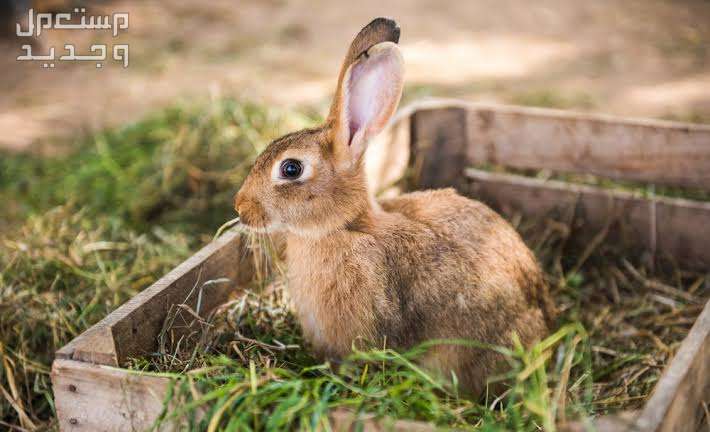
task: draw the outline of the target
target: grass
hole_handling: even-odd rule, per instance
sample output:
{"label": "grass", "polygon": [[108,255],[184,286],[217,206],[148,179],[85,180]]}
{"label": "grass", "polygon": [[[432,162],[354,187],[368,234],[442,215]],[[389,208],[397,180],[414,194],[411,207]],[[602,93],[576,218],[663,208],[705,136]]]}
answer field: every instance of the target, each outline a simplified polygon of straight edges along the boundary
{"label": "grass", "polygon": [[[185,377],[178,377],[175,396],[179,409],[166,413],[165,420],[180,418],[199,428],[232,429],[313,429],[331,426],[326,414],[336,408],[370,413],[391,418],[411,418],[447,427],[468,428],[475,426],[490,430],[535,430],[538,424],[554,425],[554,419],[546,408],[550,401],[544,369],[530,361],[539,357],[519,348],[508,353],[516,373],[526,372],[532,375],[516,380],[504,407],[496,409],[499,403],[491,401],[491,408],[459,396],[415,365],[414,361],[426,347],[420,347],[409,352],[399,353],[388,349],[357,351],[340,366],[315,364],[295,369],[291,367],[265,367],[252,360],[246,366],[227,357],[211,357],[208,365]],[[575,333],[577,328],[567,327],[560,330],[548,344],[553,344]],[[191,416],[196,407],[206,405],[201,425]]]}
{"label": "grass", "polygon": [[[566,325],[531,350],[525,350],[518,344],[511,348],[490,347],[505,353],[510,362],[511,371],[498,379],[512,383],[505,399],[491,395],[484,401],[474,401],[461,396],[449,385],[418,367],[415,360],[432,346],[442,343],[480,346],[470,341],[431,341],[402,354],[386,348],[358,351],[338,365],[320,363],[309,354],[277,276],[257,291],[248,290],[222,306],[204,319],[186,307],[176,308],[169,313],[159,339],[160,350],[150,357],[132,360],[128,367],[174,377],[175,384],[170,398],[172,409],[165,412],[159,423],[178,421],[198,430],[266,430],[332,428],[327,414],[336,409],[370,413],[390,419],[413,419],[447,427],[489,430],[537,430],[538,425],[545,425],[549,431],[554,429],[561,394],[565,392],[573,369],[587,370],[575,378],[579,388],[589,388],[578,383],[591,382],[587,353],[576,348],[587,336],[579,324]],[[554,351],[557,359],[549,374],[545,362]],[[185,331],[188,337],[171,337],[173,329]],[[564,413],[580,409],[575,401]]]}
{"label": "grass", "polygon": [[29,429],[53,426],[54,408],[48,373],[54,352],[133,295],[140,291],[211,239],[217,226],[233,215],[232,197],[257,153],[273,138],[288,130],[310,124],[312,120],[297,114],[269,110],[259,106],[228,100],[197,106],[177,106],[130,125],[79,139],[66,154],[49,158],[26,154],[0,154],[0,200],[5,204],[0,209],[0,405],[0,429],[10,424]]}
{"label": "grass", "polygon": [[[562,421],[640,407],[710,294],[707,275],[690,272],[669,263],[651,267],[643,257],[616,249],[601,232],[594,241],[581,247],[574,242],[575,221],[562,219],[524,220],[517,215],[507,215],[539,257],[561,312],[558,330],[528,351],[519,346],[502,347],[510,366],[505,396],[472,401],[458,394],[455,388],[417,368],[415,359],[434,343],[471,343],[462,341],[435,341],[402,354],[384,348],[356,353],[341,364],[323,364],[310,356],[278,283],[278,273],[258,282],[245,293],[198,320],[186,309],[174,307],[159,338],[158,354],[130,362],[133,369],[170,374],[176,383],[172,397],[179,408],[165,411],[163,421],[178,419],[200,428],[237,429],[328,428],[327,411],[339,408],[371,412],[382,416],[422,420],[441,426],[483,430],[553,430]],[[53,352],[212,239],[218,227],[233,216],[232,198],[255,156],[274,136],[313,123],[313,118],[229,100],[193,106],[177,106],[130,125],[79,139],[69,152],[52,158],[4,153],[0,159],[0,199],[5,203],[0,212],[0,315],[0,428],[55,429],[53,400],[48,376]],[[192,330],[185,339],[175,338],[171,328],[187,323]]]}
{"label": "grass", "polygon": [[54,352],[89,326],[99,320],[189,254],[188,239],[185,235],[171,233],[159,228],[147,233],[138,233],[127,228],[119,220],[107,221],[87,216],[87,212],[67,206],[53,209],[40,216],[31,216],[15,233],[13,237],[4,239],[0,260],[0,412],[3,422],[31,429],[50,421],[53,416],[53,401],[48,374]]}
{"label": "grass", "polygon": [[[574,221],[563,222],[547,219],[524,222],[514,215],[509,215],[543,264],[560,312],[559,329],[532,349],[492,347],[505,353],[512,370],[502,377],[509,387],[501,399],[490,393],[482,401],[462,398],[449,383],[416,368],[415,359],[434,343],[472,343],[468,341],[433,341],[404,354],[385,349],[356,353],[340,365],[322,364],[310,357],[283,293],[278,272],[201,320],[194,311],[176,310],[167,318],[159,350],[152,357],[132,360],[132,369],[172,374],[176,382],[174,401],[180,409],[168,412],[163,420],[193,422],[193,427],[258,428],[266,417],[280,427],[329,426],[324,410],[314,411],[317,407],[342,408],[396,418],[426,421],[439,426],[485,430],[551,430],[568,419],[585,419],[622,410],[640,409],[710,294],[706,274],[682,270],[667,262],[659,262],[655,270],[643,264],[644,258],[630,259],[630,253],[605,242],[605,230],[583,248],[574,243]],[[175,322],[190,329],[188,339],[174,338],[164,343]],[[198,421],[194,412],[203,413]]]}
{"label": "grass", "polygon": [[93,215],[104,215],[124,219],[129,226],[144,231],[155,225],[183,230],[210,231],[234,214],[229,203],[257,154],[271,140],[285,131],[312,123],[312,119],[292,113],[284,113],[254,105],[228,100],[204,106],[204,111],[197,107],[177,106],[158,113],[142,121],[118,129],[105,131],[79,140],[70,153],[54,158],[41,158],[31,155],[8,155],[0,158],[0,199],[14,204],[5,216],[13,220],[22,220],[26,215],[72,201]]}
{"label": "grass", "polygon": [[581,109],[588,110],[594,108],[597,104],[591,95],[581,92],[570,94],[567,92],[562,92],[551,89],[540,89],[523,92],[514,93],[509,98],[510,103],[518,105],[545,107],[561,109]]}

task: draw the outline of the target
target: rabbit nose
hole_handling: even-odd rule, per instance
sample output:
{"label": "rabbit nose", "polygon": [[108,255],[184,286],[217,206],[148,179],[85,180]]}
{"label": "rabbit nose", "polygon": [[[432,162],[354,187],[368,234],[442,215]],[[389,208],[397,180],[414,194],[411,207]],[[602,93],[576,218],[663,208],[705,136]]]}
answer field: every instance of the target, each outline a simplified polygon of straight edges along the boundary
{"label": "rabbit nose", "polygon": [[240,221],[246,225],[251,226],[265,226],[269,219],[262,205],[251,195],[239,192],[235,197],[234,207],[238,214]]}
{"label": "rabbit nose", "polygon": [[254,196],[243,192],[244,191],[240,190],[235,197],[234,207],[241,218],[247,213],[251,213],[262,208],[259,204],[254,198]]}

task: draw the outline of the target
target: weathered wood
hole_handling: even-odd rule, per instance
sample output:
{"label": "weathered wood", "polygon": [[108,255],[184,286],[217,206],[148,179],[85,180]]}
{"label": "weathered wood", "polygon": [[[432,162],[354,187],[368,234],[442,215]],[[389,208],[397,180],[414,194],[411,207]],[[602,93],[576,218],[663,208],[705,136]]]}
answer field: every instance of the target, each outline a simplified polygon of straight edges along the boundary
{"label": "weathered wood", "polygon": [[[58,359],[53,363],[52,378],[59,427],[62,432],[75,431],[98,431],[113,432],[146,431],[154,427],[161,415],[167,413],[165,406],[170,406],[169,398],[174,381],[167,377],[140,373],[111,367],[70,360]],[[378,431],[429,432],[437,429],[429,423],[375,417],[368,414],[358,414],[345,409],[338,409],[328,415],[333,431]],[[184,430],[184,426],[176,422],[167,421],[159,425],[159,430]]]}
{"label": "weathered wood", "polygon": [[[418,139],[427,142],[438,137],[454,140],[447,144],[457,147],[449,154],[435,155],[425,163],[437,166],[447,179],[452,175],[446,170],[457,167],[455,163],[440,165],[440,161],[460,155],[458,140],[466,139],[463,164],[501,164],[509,167],[528,169],[546,169],[563,172],[587,173],[607,178],[710,190],[710,126],[657,120],[627,119],[595,114],[574,113],[550,109],[469,103],[455,100],[431,100],[406,108],[415,112],[413,130],[419,132],[413,136],[415,147]],[[465,111],[465,118],[460,121],[454,111]],[[422,128],[416,121],[420,119],[427,121]]]}
{"label": "weathered wood", "polygon": [[634,411],[626,411],[615,414],[607,415],[596,418],[592,420],[579,421],[575,421],[559,425],[559,432],[566,432],[629,432],[635,420],[638,416],[638,412]]}
{"label": "weathered wood", "polygon": [[519,211],[527,216],[540,217],[557,214],[562,215],[572,210],[585,223],[576,225],[575,237],[590,238],[610,224],[612,228],[609,237],[627,247],[647,250],[677,261],[687,267],[705,270],[710,268],[710,203],[703,203],[686,200],[660,197],[649,199],[633,193],[599,188],[556,181],[547,181],[508,174],[494,173],[466,168],[465,175],[471,181],[470,193],[503,213]]}
{"label": "weathered wood", "polygon": [[656,385],[653,393],[636,422],[633,430],[638,431],[671,432],[691,432],[700,429],[700,421],[704,413],[702,402],[710,403],[710,301],[708,301],[689,333],[682,343],[678,351]]}
{"label": "weathered wood", "polygon": [[553,111],[534,109],[493,109],[481,107],[469,110],[468,122],[469,150],[469,161],[473,163],[501,163],[511,167],[587,173],[620,180],[632,180],[670,185],[703,188],[710,191],[710,126],[676,124],[667,122],[619,120],[596,116],[563,114]]}
{"label": "weathered wood", "polygon": [[98,323],[93,326],[75,338],[66,345],[58,350],[55,354],[55,359],[72,359],[74,358],[91,363],[118,366],[118,359],[114,339],[109,328]]}
{"label": "weathered wood", "polygon": [[196,290],[186,303],[194,305],[197,299],[199,289],[205,281],[221,278],[229,278],[231,282],[211,285],[205,288],[201,300],[202,314],[206,313],[226,300],[228,295],[241,283],[247,282],[252,276],[250,269],[251,261],[248,257],[248,252],[239,240],[239,233],[235,230],[231,230],[215,241],[206,246],[152,285],[137,295],[57,352],[56,358],[79,360],[91,363],[118,366],[124,363],[127,358],[139,356],[155,349],[159,332],[172,305],[185,302],[192,289]]}
{"label": "weathered wood", "polygon": [[432,432],[438,430],[433,424],[418,421],[404,420],[395,420],[388,417],[382,419],[370,414],[355,413],[349,410],[343,409],[339,409],[330,413],[329,417],[333,430],[340,431],[351,431],[374,432],[382,431],[401,432]]}
{"label": "weathered wood", "polygon": [[466,131],[466,110],[456,107],[435,109],[422,109],[414,112],[411,121],[411,129],[412,165],[414,169],[414,183],[418,188],[425,189],[457,185],[462,179],[461,173],[467,164],[466,157],[467,136]]}
{"label": "weathered wood", "polygon": [[133,373],[126,370],[71,360],[58,359],[53,362],[52,373],[52,381],[58,422],[61,431],[97,431],[126,432],[149,430],[161,413],[172,382],[169,378]]}

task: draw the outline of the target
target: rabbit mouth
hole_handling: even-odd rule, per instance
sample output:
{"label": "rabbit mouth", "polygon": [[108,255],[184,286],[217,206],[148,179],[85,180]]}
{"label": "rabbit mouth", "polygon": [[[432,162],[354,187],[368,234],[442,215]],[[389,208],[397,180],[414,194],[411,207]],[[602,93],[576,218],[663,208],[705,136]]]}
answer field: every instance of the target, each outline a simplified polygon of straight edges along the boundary
{"label": "rabbit mouth", "polygon": [[243,206],[240,206],[239,216],[240,222],[245,228],[251,232],[261,234],[268,234],[274,232],[279,231],[284,229],[283,224],[271,221],[267,216],[264,210],[258,205],[255,207],[249,207],[245,209]]}
{"label": "rabbit mouth", "polygon": [[263,230],[267,229],[269,225],[263,216],[246,211],[240,211],[239,214],[240,220],[243,225],[252,230]]}
{"label": "rabbit mouth", "polygon": [[267,228],[269,224],[269,220],[265,211],[262,205],[256,201],[251,199],[243,199],[238,195],[234,206],[238,213],[242,224],[251,229],[263,229]]}

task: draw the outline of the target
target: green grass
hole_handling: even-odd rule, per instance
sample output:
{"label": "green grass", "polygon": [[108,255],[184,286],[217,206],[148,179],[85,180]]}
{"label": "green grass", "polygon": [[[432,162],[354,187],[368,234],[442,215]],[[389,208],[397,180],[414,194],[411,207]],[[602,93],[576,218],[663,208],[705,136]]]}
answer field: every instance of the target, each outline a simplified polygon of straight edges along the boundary
{"label": "green grass", "polygon": [[[175,376],[176,382],[173,399],[178,408],[165,413],[162,421],[183,421],[198,429],[207,428],[214,430],[251,430],[314,429],[332,426],[326,414],[334,408],[373,414],[390,421],[397,418],[414,419],[444,427],[487,430],[538,430],[538,426],[546,426],[548,430],[554,430],[556,402],[548,387],[561,384],[546,373],[544,363],[538,361],[556,348],[562,360],[553,376],[568,376],[570,369],[582,363],[585,355],[575,351],[576,344],[585,333],[579,326],[566,326],[529,352],[518,346],[512,350],[503,350],[511,361],[512,371],[506,378],[512,383],[505,403],[494,403],[491,397],[485,404],[466,399],[417,366],[415,360],[428,348],[438,343],[471,344],[465,341],[433,341],[403,354],[388,349],[357,351],[339,366],[313,364],[298,368],[257,366],[254,359],[245,365],[228,357],[210,357],[210,362],[195,373]],[[194,415],[198,407],[205,407],[199,420]]]}
{"label": "green grass", "polygon": [[105,131],[79,140],[69,153],[56,158],[43,158],[31,155],[4,155],[0,160],[0,200],[14,203],[7,216],[16,221],[34,212],[71,202],[87,210],[92,215],[104,215],[124,219],[129,226],[144,231],[155,225],[174,226],[183,230],[197,229],[205,233],[234,215],[229,203],[258,152],[273,139],[285,131],[311,124],[314,120],[292,113],[285,113],[228,100],[204,106],[178,106],[158,113],[142,121],[117,129]]}
{"label": "green grass", "polygon": [[49,373],[55,351],[128,299],[189,254],[188,239],[185,235],[167,232],[157,227],[151,232],[138,233],[128,228],[118,219],[108,220],[88,216],[87,212],[66,206],[56,208],[38,216],[32,216],[9,238],[4,239],[0,256],[0,409],[1,421],[11,424],[19,423],[25,427],[44,424],[52,419],[54,412]]}
{"label": "green grass", "polygon": [[[531,350],[525,350],[517,343],[513,348],[493,347],[462,340],[428,342],[403,354],[385,348],[356,352],[340,364],[321,363],[311,356],[284,293],[282,276],[275,271],[266,281],[256,281],[254,288],[224,304],[207,317],[197,319],[195,311],[175,307],[169,312],[158,340],[159,349],[147,357],[130,360],[128,367],[135,370],[172,377],[175,383],[170,399],[172,409],[166,410],[159,424],[177,421],[194,429],[240,430],[245,429],[313,429],[332,426],[327,414],[335,408],[373,414],[391,421],[398,419],[425,421],[439,426],[469,429],[477,427],[486,430],[537,430],[537,425],[548,425],[548,430],[553,430],[559,411],[564,415],[588,415],[590,404],[591,365],[589,353],[578,345],[587,339],[584,329],[578,324],[566,325]],[[510,372],[492,379],[507,382],[507,397],[496,400],[496,395],[490,394],[481,400],[472,400],[458,393],[454,382],[431,374],[417,366],[416,360],[428,350],[440,344],[463,344],[503,352],[511,366]],[[579,382],[571,397],[565,394],[568,382]],[[556,364],[549,370],[547,361],[554,354]],[[173,328],[179,329],[182,336],[173,338]]]}
{"label": "green grass", "polygon": [[594,108],[597,104],[591,95],[581,92],[571,94],[550,89],[540,89],[523,92],[514,93],[508,99],[510,103],[518,105],[544,107],[563,109],[579,109],[588,110]]}
{"label": "green grass", "polygon": [[[132,360],[131,368],[170,374],[176,384],[172,397],[179,408],[165,411],[163,421],[180,419],[196,426],[230,430],[328,427],[327,411],[336,408],[371,412],[383,417],[423,420],[440,426],[484,430],[554,430],[558,422],[640,407],[699,311],[698,302],[707,297],[706,276],[670,266],[651,270],[642,259],[615,249],[601,239],[582,249],[573,244],[574,221],[547,219],[526,222],[513,214],[508,216],[540,259],[561,312],[559,329],[531,350],[516,346],[503,348],[511,369],[503,378],[509,389],[501,399],[491,394],[473,401],[459,395],[453,385],[418,368],[415,361],[427,345],[402,354],[386,349],[358,352],[341,364],[323,364],[310,357],[295,320],[283,301],[265,288],[223,306],[209,318],[214,326],[180,350],[163,333],[159,355]],[[133,296],[212,238],[219,225],[233,217],[232,198],[257,153],[276,135],[314,123],[313,116],[272,110],[256,105],[229,100],[192,105],[179,105],[132,124],[77,139],[61,156],[42,157],[31,154],[0,154],[0,302],[0,428],[14,425],[28,429],[56,428],[49,372],[54,351]],[[672,295],[673,290],[686,291],[697,302]],[[165,354],[178,354],[167,364]]]}
{"label": "green grass", "polygon": [[78,139],[67,153],[52,158],[31,154],[0,154],[0,245],[0,428],[10,424],[26,427],[53,425],[54,409],[48,373],[55,351],[169,270],[210,239],[220,224],[233,216],[232,197],[256,155],[270,140],[288,130],[311,124],[314,120],[297,114],[269,110],[259,106],[229,100],[208,104],[174,107],[127,126]]}
{"label": "green grass", "polygon": [[692,123],[703,124],[710,124],[710,113],[693,109],[692,109],[679,113],[678,112],[672,113],[668,113],[662,117],[663,119],[673,121]]}

